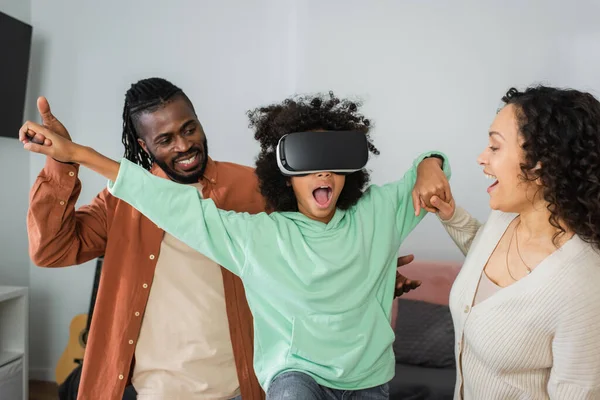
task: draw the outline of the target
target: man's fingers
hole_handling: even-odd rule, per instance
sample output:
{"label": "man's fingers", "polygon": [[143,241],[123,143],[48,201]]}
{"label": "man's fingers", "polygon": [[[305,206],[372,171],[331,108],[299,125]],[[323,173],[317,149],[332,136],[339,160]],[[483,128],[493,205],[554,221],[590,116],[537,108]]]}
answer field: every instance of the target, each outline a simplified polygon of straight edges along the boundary
{"label": "man's fingers", "polygon": [[[403,280],[399,281],[397,281],[396,287],[394,293],[394,297],[398,297],[405,293],[407,293],[411,291],[416,289],[421,286],[421,281],[416,280],[412,280],[404,278]],[[402,277],[400,274],[399,278]]]}
{"label": "man's fingers", "polygon": [[402,286],[412,288],[410,289],[415,289],[421,286],[421,281],[414,280],[410,279],[406,279],[403,283],[402,281]]}
{"label": "man's fingers", "polygon": [[407,284],[413,289],[414,289],[418,288],[421,284],[422,282],[419,280],[409,280],[411,281],[407,281],[406,285]]}
{"label": "man's fingers", "polygon": [[56,119],[52,113],[50,107],[49,103],[45,97],[44,96],[40,96],[37,100],[37,105],[39,113],[42,119],[44,125],[48,124]]}
{"label": "man's fingers", "polygon": [[397,259],[397,267],[401,267],[402,266],[410,263],[414,260],[414,256],[413,254],[409,254],[409,255],[402,256]]}
{"label": "man's fingers", "polygon": [[403,289],[405,293],[411,290],[413,290],[417,288],[421,285],[421,282],[419,281],[407,280],[402,284],[402,289]]}

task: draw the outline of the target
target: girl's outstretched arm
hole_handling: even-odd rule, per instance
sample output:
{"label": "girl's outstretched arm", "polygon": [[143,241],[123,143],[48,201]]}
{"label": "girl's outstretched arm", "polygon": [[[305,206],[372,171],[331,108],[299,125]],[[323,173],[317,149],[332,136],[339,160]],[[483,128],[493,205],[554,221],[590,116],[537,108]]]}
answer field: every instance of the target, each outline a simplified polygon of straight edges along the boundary
{"label": "girl's outstretched arm", "polygon": [[269,218],[265,214],[253,215],[219,210],[211,199],[203,200],[196,188],[155,176],[141,167],[125,159],[119,163],[89,148],[75,143],[38,124],[28,122],[21,128],[20,138],[27,150],[53,157],[58,161],[80,164],[106,177],[109,181],[109,191],[116,197],[120,198],[135,208],[167,232],[237,275],[241,275],[244,269],[246,245],[252,235],[249,233],[252,222],[264,218]]}

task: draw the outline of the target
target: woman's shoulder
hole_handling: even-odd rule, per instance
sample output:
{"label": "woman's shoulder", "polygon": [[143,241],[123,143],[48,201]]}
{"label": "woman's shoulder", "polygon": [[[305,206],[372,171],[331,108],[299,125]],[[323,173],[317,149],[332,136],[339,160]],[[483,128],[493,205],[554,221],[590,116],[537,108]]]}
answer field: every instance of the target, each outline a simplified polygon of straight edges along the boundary
{"label": "woman's shoulder", "polygon": [[556,276],[554,280],[558,290],[564,292],[561,297],[566,305],[571,305],[573,310],[578,309],[586,304],[595,308],[600,313],[600,252],[595,247],[579,238],[578,236],[574,236],[571,240],[557,250],[557,256],[554,260],[559,263]]}
{"label": "woman's shoulder", "polygon": [[577,278],[584,278],[588,281],[592,281],[596,291],[600,293],[598,289],[600,282],[600,251],[593,245],[582,240],[579,236],[575,235],[561,248],[557,251],[561,254],[561,258],[568,266],[568,271]]}

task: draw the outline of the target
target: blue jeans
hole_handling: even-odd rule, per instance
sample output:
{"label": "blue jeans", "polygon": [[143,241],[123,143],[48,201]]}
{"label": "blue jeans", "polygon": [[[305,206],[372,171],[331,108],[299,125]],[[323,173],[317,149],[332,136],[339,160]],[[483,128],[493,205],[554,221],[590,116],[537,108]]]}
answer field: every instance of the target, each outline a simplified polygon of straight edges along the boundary
{"label": "blue jeans", "polygon": [[295,400],[299,399],[306,400],[385,400],[389,399],[388,383],[367,389],[353,391],[347,390],[332,389],[318,384],[313,378],[306,374],[299,372],[286,372],[279,375],[272,381],[266,394],[266,400]]}

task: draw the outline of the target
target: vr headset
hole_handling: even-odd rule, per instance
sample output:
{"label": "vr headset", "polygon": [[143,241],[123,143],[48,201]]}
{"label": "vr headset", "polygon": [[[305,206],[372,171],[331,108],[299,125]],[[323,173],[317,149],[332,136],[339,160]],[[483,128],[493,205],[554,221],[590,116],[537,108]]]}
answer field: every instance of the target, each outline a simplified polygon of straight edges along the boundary
{"label": "vr headset", "polygon": [[279,140],[276,150],[276,155],[278,166],[282,174],[286,176],[299,176],[324,171],[347,175],[360,170],[365,167],[368,160],[368,144],[366,136],[363,132],[353,131],[334,131],[312,132],[296,132],[285,135]]}

